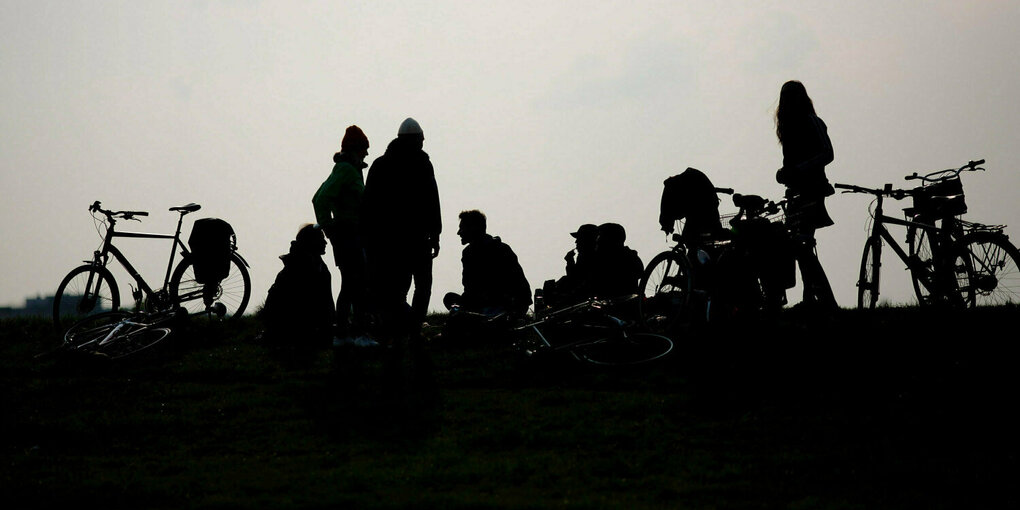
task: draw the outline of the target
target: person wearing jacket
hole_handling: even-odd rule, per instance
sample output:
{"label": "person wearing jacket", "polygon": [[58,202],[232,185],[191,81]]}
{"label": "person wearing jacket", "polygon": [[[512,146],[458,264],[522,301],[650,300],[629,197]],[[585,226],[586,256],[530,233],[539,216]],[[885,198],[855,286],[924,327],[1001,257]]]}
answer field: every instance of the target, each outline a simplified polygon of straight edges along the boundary
{"label": "person wearing jacket", "polygon": [[328,346],[333,334],[335,315],[330,272],[322,259],[326,246],[326,241],[320,228],[311,224],[305,224],[298,232],[287,254],[280,256],[284,266],[269,289],[266,301],[260,313],[270,343],[288,352],[297,353],[308,353]]}
{"label": "person wearing jacket", "polygon": [[788,81],[782,86],[779,103],[776,113],[776,133],[783,150],[783,166],[777,171],[776,180],[786,186],[786,222],[797,244],[796,258],[802,277],[804,306],[830,311],[838,307],[826,275],[817,257],[815,237],[815,230],[834,225],[825,207],[824,200],[835,192],[825,175],[825,166],[833,161],[834,155],[826,124],[816,115],[813,104],[802,83],[798,81]]}
{"label": "person wearing jacket", "polygon": [[[397,137],[389,143],[384,154],[372,163],[366,180],[362,206],[362,218],[371,279],[373,300],[380,311],[406,327],[421,324],[428,310],[432,284],[432,262],[439,252],[439,239],[442,228],[438,189],[432,164],[427,153],[423,149],[424,135],[419,123],[409,117],[399,127]],[[414,292],[410,308],[406,301],[413,280]]]}
{"label": "person wearing jacket", "polygon": [[368,320],[367,285],[368,272],[362,234],[362,200],[365,186],[363,174],[364,160],[368,153],[369,141],[361,129],[353,125],[346,129],[341,145],[341,151],[333,155],[334,166],[329,176],[320,186],[312,199],[316,220],[324,231],[332,246],[335,262],[341,273],[341,288],[336,300],[337,323],[335,345],[351,344],[368,347],[376,343],[367,337],[366,329]]}
{"label": "person wearing jacket", "polygon": [[473,210],[460,213],[460,223],[458,234],[465,247],[462,253],[462,282],[464,290],[462,294],[448,293],[443,300],[449,309],[456,308],[488,315],[497,315],[505,312],[511,315],[524,316],[532,302],[530,286],[513,250],[498,237],[486,233],[486,219],[482,211]]}

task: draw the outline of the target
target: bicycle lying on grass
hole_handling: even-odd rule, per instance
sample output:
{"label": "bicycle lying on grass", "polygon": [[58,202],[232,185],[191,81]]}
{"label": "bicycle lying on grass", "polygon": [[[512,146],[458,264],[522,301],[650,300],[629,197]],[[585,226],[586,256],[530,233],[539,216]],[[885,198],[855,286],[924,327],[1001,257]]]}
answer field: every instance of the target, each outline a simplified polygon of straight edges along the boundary
{"label": "bicycle lying on grass", "polygon": [[[846,184],[833,184],[846,193],[873,194],[875,206],[871,213],[872,225],[863,253],[858,284],[858,308],[871,309],[876,306],[880,295],[880,272],[883,241],[889,245],[909,270],[919,304],[923,306],[937,304],[961,307],[1020,304],[1020,271],[1017,264],[1020,254],[1004,232],[1005,225],[988,225],[960,220],[958,216],[966,212],[965,198],[959,176],[961,172],[982,170],[983,160],[971,161],[959,168],[936,171],[923,176],[916,173],[906,176],[906,180],[922,180],[922,186],[914,189],[894,189],[890,183],[879,189]],[[904,209],[905,220],[884,215],[883,204],[886,197],[898,200],[909,197],[913,198],[913,207]],[[906,226],[906,250],[891,236],[886,224]]]}
{"label": "bicycle lying on grass", "polygon": [[591,299],[545,313],[531,321],[511,329],[518,334],[529,333],[534,335],[521,335],[515,346],[528,357],[558,353],[568,353],[574,360],[605,366],[640,364],[660,359],[669,354],[673,348],[673,341],[662,335],[633,330],[634,323],[619,318],[613,308],[626,307],[639,297],[635,295],[621,300]]}
{"label": "bicycle lying on grass", "polygon": [[[180,238],[183,216],[202,208],[197,203],[168,209],[181,214],[174,235],[116,231],[117,220],[136,220],[149,214],[143,211],[114,211],[103,209],[97,200],[88,209],[95,219],[107,225],[103,244],[85,264],[74,269],[62,280],[56,292],[53,305],[53,320],[58,327],[97,313],[118,310],[121,304],[118,284],[107,266],[111,254],[128,272],[137,286],[132,293],[136,310],[159,311],[174,310],[181,306],[191,314],[204,313],[220,318],[231,318],[243,314],[251,295],[251,281],[247,269],[249,265],[236,250],[236,243],[231,236],[229,273],[223,280],[216,282],[200,282],[195,275],[194,258]],[[119,249],[113,244],[115,238],[167,239],[173,241],[162,286],[154,289],[147,283]],[[177,249],[181,251],[182,259],[175,269],[173,265]]]}
{"label": "bicycle lying on grass", "polygon": [[168,309],[154,312],[136,312],[116,311],[102,312],[84,318],[71,325],[64,334],[62,343],[53,350],[36,356],[38,357],[60,353],[95,354],[111,359],[117,359],[132,355],[153,346],[168,336],[172,330],[168,327],[173,320],[187,313],[182,309],[172,310]]}

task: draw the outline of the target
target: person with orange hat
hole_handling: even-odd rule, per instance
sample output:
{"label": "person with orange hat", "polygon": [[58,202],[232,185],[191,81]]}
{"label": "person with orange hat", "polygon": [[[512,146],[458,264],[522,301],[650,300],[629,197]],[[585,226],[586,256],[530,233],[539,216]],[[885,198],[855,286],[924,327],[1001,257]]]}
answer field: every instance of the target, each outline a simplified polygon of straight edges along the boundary
{"label": "person with orange hat", "polygon": [[327,236],[332,247],[335,262],[341,273],[341,286],[336,303],[337,323],[334,345],[374,346],[379,344],[367,336],[366,328],[368,320],[367,284],[368,272],[362,235],[361,214],[364,179],[363,172],[367,165],[364,161],[368,154],[369,142],[363,131],[356,124],[347,128],[341,143],[341,151],[333,155],[334,166],[330,175],[321,185],[312,199],[316,220]]}

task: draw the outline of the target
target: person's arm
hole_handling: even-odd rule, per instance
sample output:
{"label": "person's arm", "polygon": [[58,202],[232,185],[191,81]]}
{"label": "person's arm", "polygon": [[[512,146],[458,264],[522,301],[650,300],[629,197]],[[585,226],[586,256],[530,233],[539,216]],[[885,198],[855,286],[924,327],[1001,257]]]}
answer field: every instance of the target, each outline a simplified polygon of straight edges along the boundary
{"label": "person's arm", "polygon": [[316,221],[321,226],[324,228],[332,225],[334,221],[333,214],[333,203],[340,194],[341,184],[336,172],[334,171],[320,186],[314,195],[312,200]]}

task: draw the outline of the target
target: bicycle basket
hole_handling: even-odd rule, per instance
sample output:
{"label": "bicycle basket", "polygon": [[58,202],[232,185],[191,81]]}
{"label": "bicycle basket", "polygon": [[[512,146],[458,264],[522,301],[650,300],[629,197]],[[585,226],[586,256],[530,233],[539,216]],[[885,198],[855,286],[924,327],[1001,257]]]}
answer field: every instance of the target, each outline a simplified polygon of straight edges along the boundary
{"label": "bicycle basket", "polygon": [[961,180],[957,177],[938,181],[918,188],[913,189],[913,205],[916,212],[923,215],[942,217],[961,215],[968,212]]}

